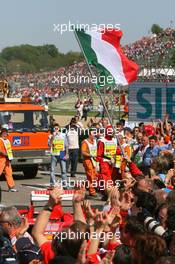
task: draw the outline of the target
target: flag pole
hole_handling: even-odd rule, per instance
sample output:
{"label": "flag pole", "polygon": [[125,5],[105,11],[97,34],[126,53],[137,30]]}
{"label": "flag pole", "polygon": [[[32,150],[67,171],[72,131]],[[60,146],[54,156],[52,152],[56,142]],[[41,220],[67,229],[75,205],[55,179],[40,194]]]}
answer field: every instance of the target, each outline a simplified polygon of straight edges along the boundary
{"label": "flag pole", "polygon": [[119,122],[121,118],[121,96],[120,89],[120,85],[118,86],[119,98]]}
{"label": "flag pole", "polygon": [[[115,132],[115,129],[113,125],[112,119],[106,106],[105,103],[104,99],[100,91],[100,89],[97,89],[95,86],[95,89],[100,98],[101,101],[106,113],[109,120],[109,122],[112,127],[114,132]],[[87,58],[83,49],[80,42],[76,32],[76,30],[74,30],[74,34],[76,39],[83,54],[88,68],[91,76],[93,78],[95,75],[92,70],[88,62]],[[115,136],[117,140],[117,142],[121,150],[123,157],[124,155],[124,151],[120,143],[117,135],[115,133]]]}

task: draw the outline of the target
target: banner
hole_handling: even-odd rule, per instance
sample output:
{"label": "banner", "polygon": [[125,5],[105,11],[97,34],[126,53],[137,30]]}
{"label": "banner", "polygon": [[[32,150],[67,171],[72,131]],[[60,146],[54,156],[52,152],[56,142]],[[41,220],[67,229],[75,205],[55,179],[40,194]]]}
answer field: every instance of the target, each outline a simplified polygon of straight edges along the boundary
{"label": "banner", "polygon": [[135,84],[129,86],[129,121],[148,122],[152,121],[157,121],[165,116],[165,114],[168,114],[171,121],[175,121],[175,82],[171,83],[145,83],[141,82],[143,83],[133,83]]}

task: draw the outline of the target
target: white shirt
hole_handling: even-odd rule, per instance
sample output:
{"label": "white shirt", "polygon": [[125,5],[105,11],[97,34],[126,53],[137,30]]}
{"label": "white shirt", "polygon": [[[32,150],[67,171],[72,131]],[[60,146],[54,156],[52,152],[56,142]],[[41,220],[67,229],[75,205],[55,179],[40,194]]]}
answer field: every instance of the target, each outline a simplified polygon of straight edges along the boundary
{"label": "white shirt", "polygon": [[79,138],[78,131],[76,131],[76,130],[72,128],[72,129],[69,130],[66,135],[67,136],[68,148],[71,149],[79,149]]}
{"label": "white shirt", "polygon": [[98,108],[98,112],[102,113],[104,109],[103,105],[100,105],[99,103]]}
{"label": "white shirt", "polygon": [[83,104],[80,104],[79,109],[78,107],[78,111],[80,112],[81,115],[83,112]]}
{"label": "white shirt", "polygon": [[45,111],[48,112],[48,105],[45,104],[44,107],[45,107]]}

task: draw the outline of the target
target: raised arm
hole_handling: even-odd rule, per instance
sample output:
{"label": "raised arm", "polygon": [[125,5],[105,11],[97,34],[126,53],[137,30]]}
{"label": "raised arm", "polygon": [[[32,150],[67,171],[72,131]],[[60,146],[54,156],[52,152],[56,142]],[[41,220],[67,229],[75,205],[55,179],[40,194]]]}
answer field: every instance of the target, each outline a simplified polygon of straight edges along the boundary
{"label": "raised arm", "polygon": [[63,190],[62,190],[57,187],[52,192],[51,190],[50,196],[48,202],[40,213],[37,218],[34,226],[32,231],[32,235],[35,241],[39,247],[48,240],[46,238],[44,235],[45,230],[47,225],[49,221],[50,216],[53,208],[56,204],[60,203],[60,196],[63,192]]}

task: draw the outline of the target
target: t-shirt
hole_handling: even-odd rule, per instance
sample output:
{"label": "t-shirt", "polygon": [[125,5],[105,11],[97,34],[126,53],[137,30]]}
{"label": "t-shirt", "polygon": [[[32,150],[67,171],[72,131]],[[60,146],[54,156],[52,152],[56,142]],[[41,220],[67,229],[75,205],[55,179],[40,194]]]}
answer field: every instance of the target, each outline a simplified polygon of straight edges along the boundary
{"label": "t-shirt", "polygon": [[68,127],[68,130],[66,136],[67,136],[68,146],[69,149],[79,149],[79,130],[77,126],[71,126],[73,127]]}
{"label": "t-shirt", "polygon": [[51,241],[46,241],[48,242],[43,243],[40,248],[41,250],[41,251],[43,258],[43,264],[48,264],[50,260],[54,258],[54,253],[51,246]]}

